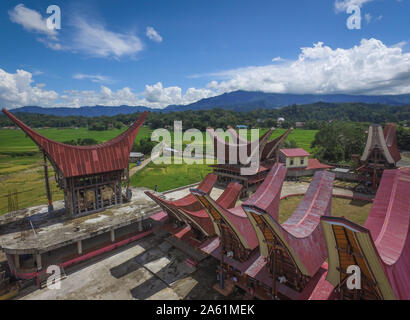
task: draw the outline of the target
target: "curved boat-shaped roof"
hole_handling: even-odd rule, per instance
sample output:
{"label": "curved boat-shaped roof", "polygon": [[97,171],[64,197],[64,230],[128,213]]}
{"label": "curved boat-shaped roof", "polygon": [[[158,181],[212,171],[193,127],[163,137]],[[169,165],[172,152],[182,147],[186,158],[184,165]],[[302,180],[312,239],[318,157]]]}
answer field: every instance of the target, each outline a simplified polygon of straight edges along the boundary
{"label": "curved boat-shaped roof", "polygon": [[[330,215],[333,183],[335,175],[332,172],[322,171],[316,173],[302,201],[291,217],[281,225],[272,215],[268,215],[266,211],[256,206],[250,207],[245,204],[243,206],[248,215],[253,222],[253,226],[257,232],[261,249],[261,254],[267,256],[269,251],[266,241],[266,237],[276,237],[287,249],[290,255],[302,273],[311,277],[315,274],[327,257],[327,251],[325,241],[320,223],[320,217],[324,215]],[[260,229],[260,222],[266,227],[267,233]],[[259,219],[259,223],[255,223]]]}
{"label": "curved boat-shaped roof", "polygon": [[[410,279],[410,239],[409,235],[410,225],[410,199],[409,195],[410,185],[410,168],[401,168],[394,170],[385,170],[373,205],[364,227],[360,226],[342,218],[330,218],[322,219],[329,251],[329,266],[328,281],[337,286],[341,276],[338,270],[344,270],[351,261],[359,259],[358,264],[364,274],[376,283],[375,289],[383,299],[410,299],[410,291],[409,287]],[[362,261],[356,256],[339,253],[333,245],[341,242],[345,243],[347,236],[353,247],[358,249],[363,257]],[[336,229],[340,229],[345,231],[341,234]]]}
{"label": "curved boat-shaped roof", "polygon": [[281,164],[277,163],[274,166],[268,174],[264,182],[257,190],[243,205],[248,208],[256,207],[261,210],[265,213],[269,214],[274,220],[278,220],[279,210],[279,205],[281,193],[283,182],[286,178],[287,168]]}
{"label": "curved boat-shaped roof", "polygon": [[129,156],[137,134],[149,112],[142,113],[138,119],[124,132],[115,138],[104,143],[92,146],[74,146],[54,141],[45,137],[34,130],[5,109],[1,110],[18,126],[47,154],[49,158],[61,171],[66,178],[70,177],[91,175],[106,172],[121,170],[128,167]]}
{"label": "curved boat-shaped roof", "polygon": [[[190,211],[184,207],[175,206],[175,202],[164,200],[149,192],[146,192],[147,195],[158,204],[167,211],[168,214],[172,214],[176,216],[181,220],[190,225],[201,231],[205,236],[211,236],[215,234],[215,229],[211,220],[209,216],[204,209],[196,211]],[[239,196],[242,189],[242,185],[235,183],[230,183],[229,185],[216,201],[220,206],[227,209],[232,208],[235,204]],[[195,200],[196,201],[195,197],[193,196]]]}
{"label": "curved boat-shaped roof", "polygon": [[360,161],[366,161],[371,154],[372,150],[376,147],[383,151],[384,156],[389,164],[394,164],[401,160],[400,152],[398,150],[397,144],[396,125],[389,122],[385,127],[383,131],[381,126],[376,124],[369,127],[368,134],[367,142],[362,156]]}
{"label": "curved boat-shaped roof", "polygon": [[[190,211],[198,211],[203,209],[202,207],[195,197],[191,193],[179,199],[170,201],[162,199],[147,191],[144,193],[161,206],[161,207],[165,207],[158,202],[160,199],[162,204],[166,204]],[[209,194],[217,181],[217,176],[214,174],[208,174],[198,187],[206,193]],[[165,210],[169,214],[173,214],[173,212],[167,209],[166,207]],[[180,220],[179,215],[174,213],[175,218]]]}
{"label": "curved boat-shaped roof", "polygon": [[397,143],[396,124],[392,123],[388,123],[385,127],[383,132],[384,138],[385,138],[387,147],[393,159],[396,163],[400,161],[401,157],[400,153],[398,149]]}
{"label": "curved boat-shaped roof", "polygon": [[235,129],[230,126],[228,126],[228,131],[233,139],[235,139],[235,143],[242,144],[247,144],[248,142],[249,141],[245,138],[240,136]]}
{"label": "curved boat-shaped roof", "polygon": [[[268,142],[270,136],[275,129],[276,128],[272,128],[266,132],[260,139],[260,148],[259,152],[260,156],[260,161],[264,161],[271,158],[274,152],[274,151],[278,150],[280,146],[290,133],[292,132],[293,128],[289,128],[285,133],[278,137]],[[240,136],[235,129],[228,125],[228,131],[231,136],[234,140],[235,144],[241,145],[250,144],[246,138]],[[210,131],[211,137],[214,137],[214,149],[216,154],[217,150],[215,144],[215,139],[212,132],[214,131]],[[225,141],[219,140],[217,141],[222,145]],[[225,145],[225,150],[229,149]]]}
{"label": "curved boat-shaped roof", "polygon": [[[249,161],[254,156],[257,156],[259,160],[260,156],[270,136],[275,129],[273,128],[269,129],[266,133],[261,136],[258,141],[259,151],[254,146],[255,142],[249,142],[241,137],[238,136],[235,130],[229,128],[228,131],[233,139],[234,139],[234,143],[227,143],[224,138],[219,136],[214,129],[208,127],[207,131],[213,140],[214,148],[214,153],[219,163],[227,164],[231,161],[236,161],[235,165],[236,164],[240,164],[240,151],[242,148],[246,148],[246,156]],[[229,154],[234,151],[233,155]],[[257,155],[256,152],[260,152]],[[234,159],[230,159],[231,156]],[[247,164],[246,162],[241,164]]]}
{"label": "curved boat-shaped roof", "polygon": [[[202,204],[213,221],[216,229],[216,234],[221,235],[221,231],[217,227],[216,219],[222,219],[232,232],[239,240],[242,246],[246,249],[253,250],[258,247],[258,237],[247,215],[241,206],[236,207],[228,210],[223,208],[200,190],[192,190],[192,192]],[[269,173],[262,184],[251,198],[244,203],[250,206],[259,205],[276,217],[280,198],[281,187],[286,175],[286,168],[279,164],[276,164]]]}
{"label": "curved boat-shaped roof", "polygon": [[289,128],[284,134],[266,143],[266,144],[261,154],[261,156],[260,161],[264,161],[271,158],[274,152],[279,149],[280,146],[291,132],[293,131],[293,128]]}

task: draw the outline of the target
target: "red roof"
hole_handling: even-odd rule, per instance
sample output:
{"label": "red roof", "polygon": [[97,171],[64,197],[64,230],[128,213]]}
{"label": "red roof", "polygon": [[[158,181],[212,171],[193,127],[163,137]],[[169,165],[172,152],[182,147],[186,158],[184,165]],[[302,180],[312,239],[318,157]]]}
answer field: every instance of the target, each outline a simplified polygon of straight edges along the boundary
{"label": "red roof", "polygon": [[285,156],[290,157],[301,157],[310,156],[310,154],[308,152],[301,148],[292,148],[290,149],[280,149],[280,153],[281,151]]}
{"label": "red roof", "polygon": [[394,170],[385,170],[372,207],[367,220],[365,226],[370,232],[382,263],[385,272],[396,295],[401,299],[410,300],[410,289],[408,284],[410,283],[409,263],[410,259],[410,238],[409,234],[410,222],[410,202],[409,198],[410,182],[410,168],[401,168]]}
{"label": "red roof", "polygon": [[[246,139],[239,136],[237,132],[232,127],[228,126],[228,132],[233,139],[233,143],[225,141],[225,138],[218,135],[214,129],[208,127],[207,132],[213,140],[214,148],[214,152],[219,164],[228,164],[231,156],[232,156],[232,160],[242,164],[240,160],[240,150],[246,147],[247,157],[249,157],[259,151],[259,160],[263,161],[274,156],[273,150],[274,152],[278,146],[291,132],[293,128],[288,129],[285,133],[273,140],[269,141],[268,140],[275,129],[272,128],[263,134],[258,140],[259,141],[250,142]],[[256,147],[258,146],[259,150]]]}
{"label": "red roof", "polygon": [[335,168],[332,166],[320,163],[321,162],[317,159],[313,158],[314,159],[308,159],[308,168],[307,166],[306,170],[323,169],[330,169]]}
{"label": "red roof", "polygon": [[400,161],[401,157],[400,153],[398,149],[397,143],[396,124],[390,123],[388,124],[386,124],[386,125],[383,132],[385,139],[389,152],[396,163]]}
{"label": "red roof", "polygon": [[8,111],[4,109],[2,111],[34,141],[46,153],[62,172],[65,177],[83,176],[112,171],[121,170],[128,167],[129,155],[135,140],[137,133],[147,117],[148,112],[142,113],[138,119],[124,132],[115,138],[104,143],[93,146],[73,146],[54,141],[43,136],[35,131]]}

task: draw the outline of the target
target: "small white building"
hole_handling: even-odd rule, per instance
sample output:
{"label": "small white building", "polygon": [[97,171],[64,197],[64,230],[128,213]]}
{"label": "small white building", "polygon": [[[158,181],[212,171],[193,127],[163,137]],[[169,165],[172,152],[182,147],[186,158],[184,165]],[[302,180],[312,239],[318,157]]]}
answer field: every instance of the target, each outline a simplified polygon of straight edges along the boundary
{"label": "small white building", "polygon": [[280,149],[280,155],[279,153],[280,161],[281,162],[285,164],[287,168],[307,168],[308,166],[308,160],[310,156],[308,152],[301,148],[295,148],[291,149]]}
{"label": "small white building", "polygon": [[139,161],[144,159],[144,154],[140,152],[131,152],[130,155],[129,162],[132,163],[137,163]]}

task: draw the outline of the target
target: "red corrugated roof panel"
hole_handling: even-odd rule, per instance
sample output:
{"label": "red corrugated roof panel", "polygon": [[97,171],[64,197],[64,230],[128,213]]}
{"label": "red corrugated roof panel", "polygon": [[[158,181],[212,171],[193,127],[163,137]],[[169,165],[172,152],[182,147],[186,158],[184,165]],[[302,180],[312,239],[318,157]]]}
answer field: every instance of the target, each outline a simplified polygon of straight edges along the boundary
{"label": "red corrugated roof panel", "polygon": [[410,291],[409,287],[410,279],[410,239],[409,235],[410,221],[410,168],[401,168],[394,170],[385,170],[372,207],[367,220],[365,224],[365,228],[369,229],[380,257],[387,277],[396,295],[401,299],[410,299]]}
{"label": "red corrugated roof panel", "polygon": [[323,169],[330,169],[335,168],[332,166],[320,163],[320,161],[319,160],[314,158],[315,159],[308,159],[308,168],[307,166],[306,170]]}
{"label": "red corrugated roof panel", "polygon": [[112,171],[121,170],[128,167],[129,155],[138,132],[147,117],[148,112],[144,112],[140,116],[130,127],[130,128],[115,138],[104,143],[93,146],[73,146],[54,141],[43,136],[35,131],[8,111],[4,109],[2,111],[34,141],[40,148],[44,150],[62,172],[65,177],[83,176]]}
{"label": "red corrugated roof panel", "polygon": [[383,132],[385,139],[389,152],[396,163],[401,160],[401,156],[399,151],[398,149],[397,142],[396,125],[392,123],[388,123],[390,124],[386,124],[386,125]]}
{"label": "red corrugated roof panel", "polygon": [[301,148],[292,148],[288,149],[280,149],[280,153],[281,151],[285,156],[290,157],[299,157],[310,156],[310,153]]}

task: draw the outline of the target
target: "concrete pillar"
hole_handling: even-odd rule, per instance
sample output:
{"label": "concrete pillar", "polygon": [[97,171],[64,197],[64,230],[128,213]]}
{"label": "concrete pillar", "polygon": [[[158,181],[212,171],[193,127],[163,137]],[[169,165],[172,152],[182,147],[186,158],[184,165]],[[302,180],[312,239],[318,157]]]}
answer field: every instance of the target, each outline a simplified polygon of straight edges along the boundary
{"label": "concrete pillar", "polygon": [[138,230],[139,232],[143,231],[142,222],[142,220],[141,220],[139,221],[138,222]]}
{"label": "concrete pillar", "polygon": [[115,242],[115,231],[113,228],[110,232],[111,240],[111,242]]}
{"label": "concrete pillar", "polygon": [[36,259],[37,269],[38,271],[42,269],[42,265],[41,254],[39,253],[36,254]]}
{"label": "concrete pillar", "polygon": [[20,269],[20,258],[18,254],[15,254],[14,257],[14,264],[16,269]]}
{"label": "concrete pillar", "polygon": [[83,254],[82,253],[82,241],[80,240],[78,241],[77,242],[77,250],[79,255]]}

